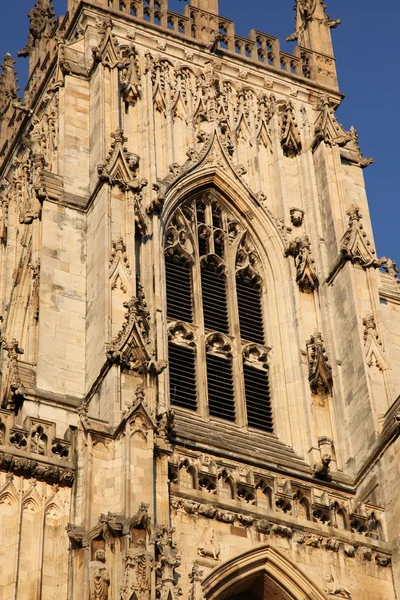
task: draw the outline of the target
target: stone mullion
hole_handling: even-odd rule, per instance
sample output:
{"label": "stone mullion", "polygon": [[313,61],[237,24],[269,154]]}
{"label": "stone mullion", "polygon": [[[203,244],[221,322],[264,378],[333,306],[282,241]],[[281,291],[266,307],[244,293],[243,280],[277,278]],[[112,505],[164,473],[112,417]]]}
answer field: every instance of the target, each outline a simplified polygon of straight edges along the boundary
{"label": "stone mullion", "polygon": [[228,299],[229,314],[229,318],[231,325],[231,332],[234,340],[233,345],[234,350],[232,358],[234,379],[234,388],[236,412],[236,423],[241,427],[247,426],[247,416],[243,372],[242,349],[237,295],[236,284],[236,255],[238,244],[230,246],[227,239],[227,244],[228,284],[228,291],[227,295]]}
{"label": "stone mullion", "polygon": [[[197,215],[196,216],[196,230],[193,232],[196,246],[194,263],[192,267],[193,285],[192,296],[193,294],[193,321],[196,326],[197,335],[196,344],[196,379],[198,398],[198,413],[205,419],[209,419],[208,404],[207,382],[206,363],[205,334],[203,311],[203,303],[201,281],[201,274],[200,257],[198,244]],[[206,213],[210,211],[210,207],[206,205]],[[206,217],[205,221],[209,222],[209,218]],[[194,205],[196,211],[196,203]]]}

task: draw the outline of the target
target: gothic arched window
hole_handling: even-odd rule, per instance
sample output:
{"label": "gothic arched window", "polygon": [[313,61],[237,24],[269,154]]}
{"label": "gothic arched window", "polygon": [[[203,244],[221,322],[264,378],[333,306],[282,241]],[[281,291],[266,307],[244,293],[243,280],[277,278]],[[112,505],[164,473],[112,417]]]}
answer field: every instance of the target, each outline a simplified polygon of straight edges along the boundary
{"label": "gothic arched window", "polygon": [[225,420],[269,432],[273,431],[267,360],[268,348],[265,344],[265,332],[263,308],[264,285],[260,271],[260,261],[248,233],[212,192],[206,192],[194,199],[186,202],[177,209],[168,223],[165,245],[165,264],[167,304],[170,400],[172,405],[188,410],[197,411],[200,415]]}

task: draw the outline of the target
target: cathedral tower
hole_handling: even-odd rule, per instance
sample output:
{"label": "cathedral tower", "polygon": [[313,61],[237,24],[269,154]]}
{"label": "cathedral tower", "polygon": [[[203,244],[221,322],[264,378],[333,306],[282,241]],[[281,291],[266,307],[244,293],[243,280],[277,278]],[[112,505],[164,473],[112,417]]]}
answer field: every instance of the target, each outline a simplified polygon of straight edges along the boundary
{"label": "cathedral tower", "polygon": [[323,0],[297,0],[293,55],[282,50],[278,38],[254,29],[247,38],[235,34],[234,23],[219,15],[218,0],[191,0],[179,14],[170,10],[166,0],[68,0],[66,17],[56,19],[51,0],[37,0],[31,11],[28,41],[21,54],[29,59],[29,81],[20,100],[12,56],[5,56],[0,77],[0,400],[0,596],[2,600],[335,600],[394,600],[400,591],[399,519],[400,286],[394,261],[376,256],[362,171],[373,161],[362,156],[356,130],[345,131],[334,115],[343,98],[338,85],[330,31],[341,22],[328,17]]}

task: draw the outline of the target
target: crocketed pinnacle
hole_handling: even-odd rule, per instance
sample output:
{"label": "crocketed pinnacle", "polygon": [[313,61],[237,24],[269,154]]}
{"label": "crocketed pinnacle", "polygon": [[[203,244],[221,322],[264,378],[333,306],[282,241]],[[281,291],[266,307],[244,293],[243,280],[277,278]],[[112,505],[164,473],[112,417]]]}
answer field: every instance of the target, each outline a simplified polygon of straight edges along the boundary
{"label": "crocketed pinnacle", "polygon": [[19,54],[19,56],[27,56],[35,45],[36,40],[46,39],[51,37],[56,22],[56,18],[53,4],[53,0],[37,0],[32,10],[27,14],[30,20],[28,41],[26,47]]}
{"label": "crocketed pinnacle", "polygon": [[7,53],[4,58],[3,62],[1,65],[2,70],[0,76],[0,114],[3,114],[11,102],[16,99],[18,90],[17,83],[17,74],[14,68],[15,62],[10,53]]}

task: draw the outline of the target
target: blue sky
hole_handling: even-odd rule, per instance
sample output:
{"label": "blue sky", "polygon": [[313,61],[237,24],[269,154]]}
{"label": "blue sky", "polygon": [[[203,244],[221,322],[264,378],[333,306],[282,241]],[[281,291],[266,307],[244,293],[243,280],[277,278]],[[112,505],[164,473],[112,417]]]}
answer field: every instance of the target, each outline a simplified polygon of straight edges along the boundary
{"label": "blue sky", "polygon": [[[332,32],[341,90],[347,95],[338,112],[338,118],[347,129],[353,124],[358,131],[362,152],[368,157],[373,156],[376,163],[364,170],[378,256],[388,256],[400,263],[399,229],[400,225],[400,200],[396,179],[400,174],[399,158],[400,122],[397,105],[400,88],[400,71],[398,61],[398,22],[400,15],[400,0],[386,0],[378,6],[375,0],[326,0],[330,17],[342,19],[342,25]],[[294,24],[293,0],[249,0],[245,3],[239,0],[219,0],[221,15],[235,21],[237,33],[246,35],[252,27],[267,32],[280,38],[282,48],[290,49],[291,44],[284,43],[284,37],[292,33]],[[27,12],[33,7],[34,0],[17,0],[13,2],[0,3],[0,55],[10,52],[14,55],[25,46],[28,30]],[[21,81],[25,81],[26,59],[19,59],[17,65]],[[54,5],[58,15],[65,13],[67,0],[55,0]],[[169,0],[171,10],[181,11],[184,3],[177,0]]]}

